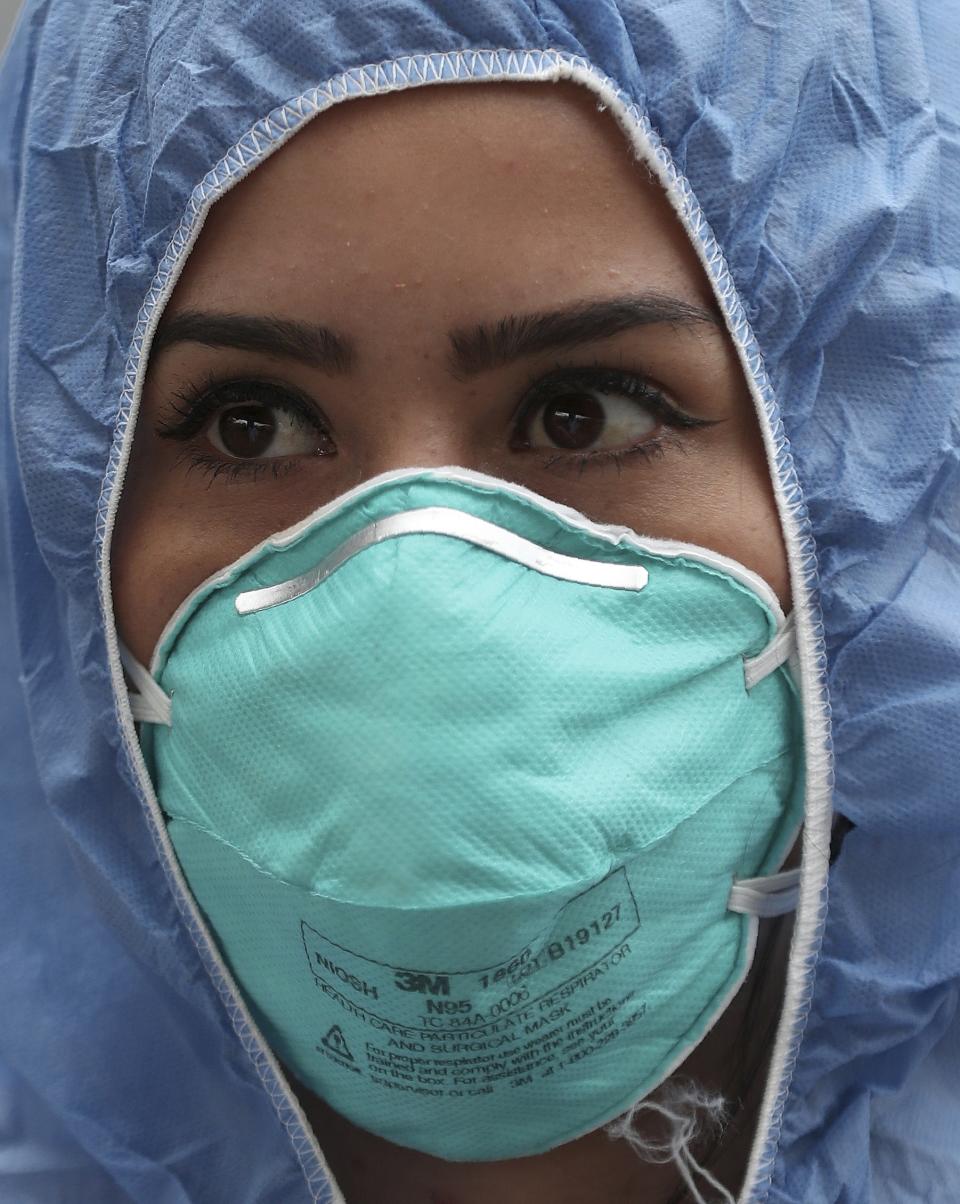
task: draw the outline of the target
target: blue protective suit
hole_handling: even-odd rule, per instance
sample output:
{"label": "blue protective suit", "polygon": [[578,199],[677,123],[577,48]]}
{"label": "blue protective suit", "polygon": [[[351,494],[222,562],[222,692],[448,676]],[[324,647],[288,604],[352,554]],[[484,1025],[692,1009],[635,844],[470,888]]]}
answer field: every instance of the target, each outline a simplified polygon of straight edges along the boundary
{"label": "blue protective suit", "polygon": [[[960,56],[954,0],[496,0],[202,0],[32,0],[24,10],[0,71],[0,1191],[8,1203],[303,1204],[337,1199],[312,1136],[166,869],[127,749],[131,734],[105,599],[104,560],[140,355],[186,241],[205,207],[309,115],[347,95],[463,79],[570,76],[593,88],[635,129],[707,265],[763,415],[790,545],[804,665],[811,785],[801,904],[785,1009],[744,1201],[793,1204],[951,1204],[960,1199],[960,337]],[[826,878],[831,806],[854,825]]]}

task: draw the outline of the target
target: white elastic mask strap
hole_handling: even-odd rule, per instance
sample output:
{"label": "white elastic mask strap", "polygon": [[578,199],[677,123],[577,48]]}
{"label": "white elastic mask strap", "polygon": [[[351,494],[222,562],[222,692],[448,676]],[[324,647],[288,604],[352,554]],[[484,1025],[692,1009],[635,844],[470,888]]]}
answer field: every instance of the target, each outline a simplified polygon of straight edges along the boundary
{"label": "white elastic mask strap", "polygon": [[754,657],[744,660],[744,675],[747,691],[789,660],[794,654],[796,647],[796,637],[792,614],[782,629],[760,654]]}
{"label": "white elastic mask strap", "polygon": [[728,910],[742,914],[764,918],[772,918],[796,910],[799,893],[800,866],[771,875],[736,881],[731,890],[728,901]]}
{"label": "white elastic mask strap", "polygon": [[172,726],[171,701],[146,668],[138,661],[124,644],[120,641],[119,648],[121,662],[127,675],[138,692],[129,691],[128,696],[134,721],[168,726]]}

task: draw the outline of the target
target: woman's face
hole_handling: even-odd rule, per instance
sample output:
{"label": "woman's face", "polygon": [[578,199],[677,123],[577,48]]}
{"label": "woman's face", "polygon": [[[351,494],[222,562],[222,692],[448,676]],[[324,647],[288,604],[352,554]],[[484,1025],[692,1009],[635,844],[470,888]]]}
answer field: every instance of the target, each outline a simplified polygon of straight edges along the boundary
{"label": "woman's face", "polygon": [[[509,479],[599,520],[716,549],[761,574],[789,607],[787,564],[759,428],[746,384],[702,269],[661,190],[631,156],[621,132],[584,91],[569,84],[433,87],[342,105],[312,123],[212,208],[161,321],[152,350],[132,456],[123,491],[112,559],[114,599],[121,638],[146,663],[167,620],[196,585],[262,540],[368,478],[393,468],[459,465]],[[401,1150],[361,1132],[312,1099],[309,1121],[336,1148],[352,1200],[381,1200],[403,1181],[415,1198],[556,1200],[564,1192],[599,1198],[666,1198],[677,1187],[671,1168],[647,1166],[597,1133],[535,1159],[462,1167]],[[744,1009],[739,996],[682,1070],[715,1085],[750,1062],[743,1049]],[[729,1147],[731,1181],[742,1172],[747,1128]]]}
{"label": "woman's face", "polygon": [[621,133],[586,92],[571,85],[500,84],[430,88],[343,104],[317,119],[212,208],[166,310],[155,338],[111,558],[119,633],[140,661],[147,662],[167,619],[197,584],[262,540],[369,477],[400,467],[460,465],[514,481],[599,520],[716,549],[758,572],[789,606],[786,558],[754,406],[702,268],[661,190],[632,157]]}

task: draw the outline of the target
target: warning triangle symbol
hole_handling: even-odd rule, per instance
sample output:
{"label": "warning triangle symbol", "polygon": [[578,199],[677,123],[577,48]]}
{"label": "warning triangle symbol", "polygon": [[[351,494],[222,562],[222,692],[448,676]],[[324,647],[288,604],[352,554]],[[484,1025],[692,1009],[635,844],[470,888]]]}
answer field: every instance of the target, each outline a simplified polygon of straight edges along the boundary
{"label": "warning triangle symbol", "polygon": [[351,1062],[355,1061],[350,1051],[345,1038],[339,1025],[333,1025],[322,1039],[322,1045],[335,1054]]}

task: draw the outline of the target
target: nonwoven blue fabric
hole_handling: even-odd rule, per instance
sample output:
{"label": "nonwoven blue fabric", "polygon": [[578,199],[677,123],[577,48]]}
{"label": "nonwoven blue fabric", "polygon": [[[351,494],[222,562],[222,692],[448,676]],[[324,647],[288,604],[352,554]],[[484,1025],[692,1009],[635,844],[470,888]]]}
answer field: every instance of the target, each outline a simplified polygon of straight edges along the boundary
{"label": "nonwoven blue fabric", "polygon": [[833,867],[823,943],[804,980],[810,1006],[781,1123],[767,1134],[753,1200],[786,1204],[897,1204],[960,1199],[960,907],[960,605],[960,70],[953,0],[841,0],[662,3],[564,0],[325,0],[299,9],[275,0],[32,1],[26,5],[0,70],[0,444],[4,533],[0,553],[0,825],[0,1198],[35,1204],[77,1198],[77,1185],[98,1182],[98,1202],[327,1201],[334,1191],[264,1051],[220,986],[220,971],[177,904],[123,747],[110,678],[97,581],[116,436],[125,421],[125,376],[140,309],[198,185],[216,187],[216,163],[278,106],[360,65],[444,52],[465,78],[487,69],[473,50],[557,51],[582,58],[643,110],[699,202],[747,313],[797,471],[796,512],[810,521],[803,553],[822,614],[822,669],[830,695],[837,812],[854,824]]}

